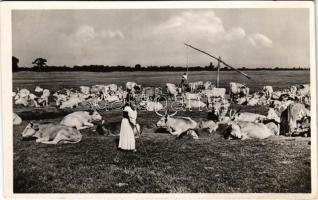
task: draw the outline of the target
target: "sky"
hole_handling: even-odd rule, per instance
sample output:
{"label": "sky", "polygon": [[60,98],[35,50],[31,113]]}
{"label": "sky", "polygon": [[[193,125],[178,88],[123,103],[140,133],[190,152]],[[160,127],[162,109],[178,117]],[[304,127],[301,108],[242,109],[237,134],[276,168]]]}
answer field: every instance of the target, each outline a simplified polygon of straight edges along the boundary
{"label": "sky", "polygon": [[122,10],[19,10],[13,11],[12,20],[13,55],[20,59],[19,66],[32,66],[32,61],[39,57],[46,58],[48,65],[62,66],[87,65],[118,65],[133,66],[138,63],[144,66],[156,65],[193,66],[207,66],[210,62],[217,63],[212,58],[184,46],[184,41],[215,56],[221,56],[224,61],[234,67],[309,67],[310,54],[309,47],[309,10],[304,8],[300,9],[283,8],[259,9],[239,9],[156,9],[134,10],[130,9]]}

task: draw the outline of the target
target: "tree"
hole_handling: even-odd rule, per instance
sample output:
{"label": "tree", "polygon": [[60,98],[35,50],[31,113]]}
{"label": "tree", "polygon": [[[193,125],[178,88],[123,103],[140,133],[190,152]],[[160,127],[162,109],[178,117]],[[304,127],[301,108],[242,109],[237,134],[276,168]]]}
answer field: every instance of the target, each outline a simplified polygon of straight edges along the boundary
{"label": "tree", "polygon": [[210,70],[214,70],[215,67],[211,61],[208,67],[209,69]]}
{"label": "tree", "polygon": [[19,70],[18,63],[19,63],[19,59],[14,56],[12,56],[12,71],[14,72]]}
{"label": "tree", "polygon": [[135,66],[135,70],[140,70],[141,69],[141,65],[140,64],[136,64]]}
{"label": "tree", "polygon": [[34,64],[34,68],[40,69],[44,69],[42,68],[47,67],[47,63],[46,65],[47,60],[43,58],[37,58],[31,63]]}

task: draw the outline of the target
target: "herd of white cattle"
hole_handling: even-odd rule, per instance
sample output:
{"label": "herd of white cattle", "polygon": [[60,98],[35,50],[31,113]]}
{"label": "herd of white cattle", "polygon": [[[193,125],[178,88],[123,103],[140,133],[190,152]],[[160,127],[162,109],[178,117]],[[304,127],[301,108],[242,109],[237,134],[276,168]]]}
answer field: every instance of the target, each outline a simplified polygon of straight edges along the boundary
{"label": "herd of white cattle", "polygon": [[[216,118],[212,120],[197,122],[189,117],[173,117],[177,112],[171,115],[167,114],[167,110],[157,99],[164,94],[161,88],[151,87],[144,87],[134,82],[127,82],[125,90],[124,88],[115,84],[87,86],[80,86],[79,90],[69,89],[65,89],[62,91],[56,91],[52,96],[54,99],[54,105],[61,109],[78,107],[83,102],[89,102],[91,106],[98,105],[99,101],[112,102],[125,102],[129,98],[135,99],[138,95],[142,97],[139,106],[149,111],[154,111],[162,118],[156,123],[157,127],[164,128],[173,135],[179,136],[184,133],[192,135],[194,139],[199,138],[197,129],[206,129],[211,133],[217,130],[222,124],[227,125],[226,134],[232,138],[244,139],[253,138],[263,139],[271,136],[283,134],[288,136],[304,133],[308,136],[310,135],[310,84],[295,85],[280,91],[274,91],[272,86],[265,86],[259,91],[250,94],[250,90],[246,85],[232,82],[229,85],[229,89],[230,98],[226,99],[226,88],[216,88],[210,81],[204,82],[200,81],[187,84],[186,87],[180,87],[171,83],[166,83],[166,94],[170,99],[182,104],[183,108],[191,110],[193,108],[208,108]],[[79,142],[82,138],[79,130],[93,127],[92,122],[101,120],[102,118],[96,110],[91,113],[84,111],[73,112],[65,117],[60,124],[28,124],[22,134],[23,138],[30,137],[36,137],[38,142],[50,144],[56,144],[60,142],[69,143]],[[24,89],[18,89],[13,92],[14,104],[18,105],[40,107],[49,106],[51,92],[36,85],[34,92]],[[266,116],[249,112],[242,112],[230,109],[230,102],[250,106],[265,105],[270,107]],[[21,124],[22,120],[18,115],[14,113],[13,118],[13,124]],[[166,114],[160,114],[159,110],[166,110]]]}

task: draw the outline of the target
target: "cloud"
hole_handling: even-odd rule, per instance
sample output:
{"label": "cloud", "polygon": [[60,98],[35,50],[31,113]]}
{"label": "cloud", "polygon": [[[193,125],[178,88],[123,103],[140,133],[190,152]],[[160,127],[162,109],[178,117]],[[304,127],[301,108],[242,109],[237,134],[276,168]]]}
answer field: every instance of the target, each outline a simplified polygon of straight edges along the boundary
{"label": "cloud", "polygon": [[92,26],[86,25],[82,25],[80,26],[79,26],[71,37],[73,37],[78,41],[88,42],[94,40],[98,40],[117,39],[123,39],[124,37],[123,33],[119,30],[108,30],[102,29],[104,30],[96,31]]}
{"label": "cloud", "polygon": [[160,34],[164,33],[167,34],[175,34],[179,38],[183,39],[185,38],[189,38],[193,40],[205,38],[211,42],[211,43],[215,43],[219,41],[225,41],[229,42],[242,39],[246,36],[245,30],[240,27],[235,27],[228,30],[224,27],[223,22],[221,18],[217,17],[213,11],[196,12],[190,11],[186,11],[177,16],[172,17],[166,21],[158,25],[154,30],[155,33]]}
{"label": "cloud", "polygon": [[248,39],[249,43],[254,47],[257,48],[261,46],[266,47],[272,47],[273,45],[272,39],[271,41],[267,36],[266,36],[262,34],[258,33],[257,34],[253,34],[249,35],[247,39]]}

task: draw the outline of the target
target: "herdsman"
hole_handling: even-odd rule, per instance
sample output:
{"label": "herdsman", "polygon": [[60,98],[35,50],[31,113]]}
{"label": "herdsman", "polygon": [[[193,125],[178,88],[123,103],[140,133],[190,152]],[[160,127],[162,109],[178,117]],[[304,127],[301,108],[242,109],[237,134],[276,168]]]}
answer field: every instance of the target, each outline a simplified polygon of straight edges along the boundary
{"label": "herdsman", "polygon": [[181,83],[181,87],[184,92],[184,90],[185,88],[188,83],[188,76],[186,72],[182,75]]}

